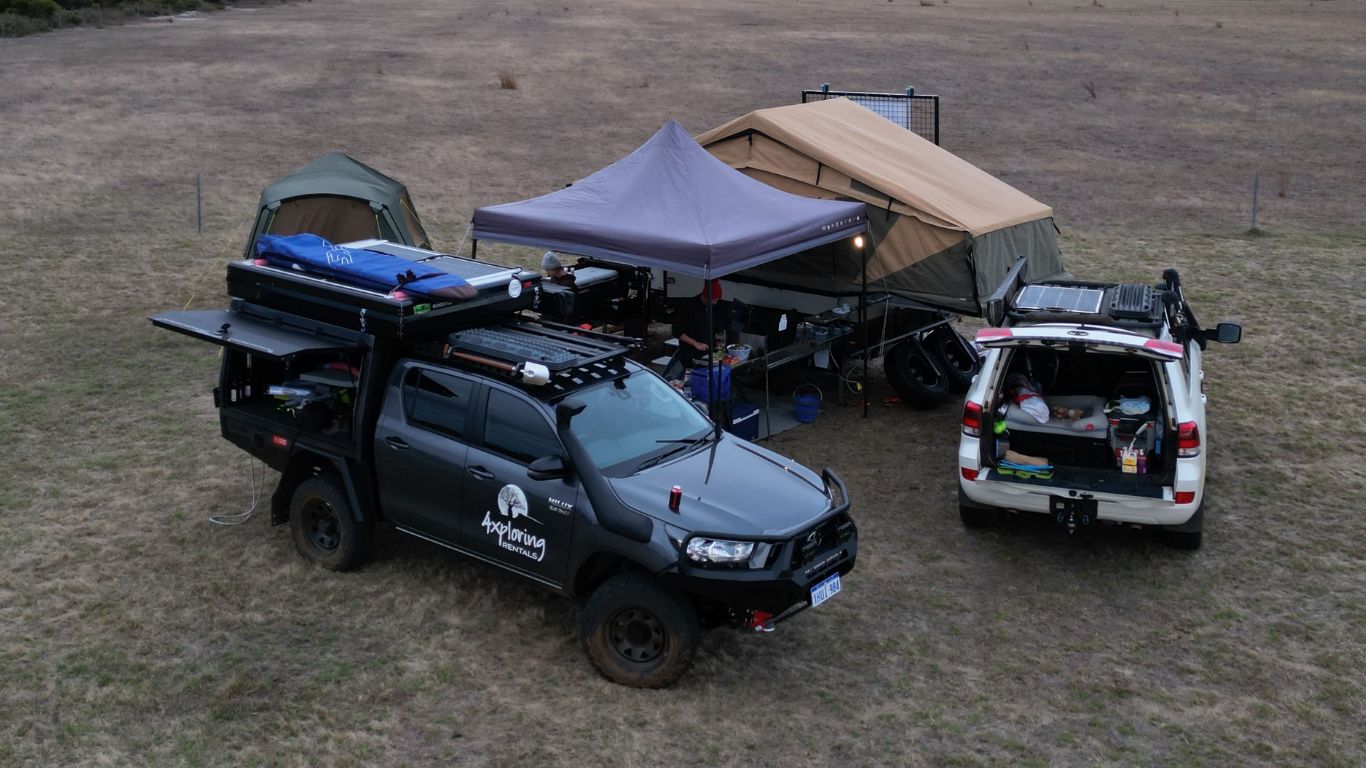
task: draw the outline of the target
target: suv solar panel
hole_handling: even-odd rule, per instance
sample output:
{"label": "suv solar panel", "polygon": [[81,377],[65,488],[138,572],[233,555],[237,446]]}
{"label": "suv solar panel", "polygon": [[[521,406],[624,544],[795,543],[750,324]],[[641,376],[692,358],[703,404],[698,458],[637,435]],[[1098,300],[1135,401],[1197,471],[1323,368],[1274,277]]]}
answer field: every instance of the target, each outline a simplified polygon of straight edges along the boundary
{"label": "suv solar panel", "polygon": [[1104,296],[1104,289],[1049,285],[1044,285],[1027,285],[1020,293],[1013,304],[1016,309],[1031,310],[1047,310],[1094,314],[1099,314]]}

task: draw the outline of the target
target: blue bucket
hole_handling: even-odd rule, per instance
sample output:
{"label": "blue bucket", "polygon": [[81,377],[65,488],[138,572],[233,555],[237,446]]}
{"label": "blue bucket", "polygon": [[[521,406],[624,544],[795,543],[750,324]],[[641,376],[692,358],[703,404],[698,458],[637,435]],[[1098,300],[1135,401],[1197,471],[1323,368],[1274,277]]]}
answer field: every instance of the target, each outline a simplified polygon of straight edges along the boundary
{"label": "blue bucket", "polygon": [[[819,407],[823,397],[821,390],[813,384],[808,383],[798,386],[793,394],[795,419],[802,423],[813,423],[816,419],[819,412]],[[813,389],[815,394],[802,393],[802,389],[808,387]]]}

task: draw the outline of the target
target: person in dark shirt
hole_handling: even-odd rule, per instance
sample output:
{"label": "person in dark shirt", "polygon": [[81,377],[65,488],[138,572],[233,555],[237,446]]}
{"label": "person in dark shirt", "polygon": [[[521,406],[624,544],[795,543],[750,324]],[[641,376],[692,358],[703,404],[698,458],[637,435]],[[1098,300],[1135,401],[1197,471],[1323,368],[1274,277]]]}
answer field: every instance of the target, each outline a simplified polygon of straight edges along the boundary
{"label": "person in dark shirt", "polygon": [[681,376],[682,372],[694,359],[706,357],[712,346],[707,343],[708,331],[707,311],[709,294],[712,313],[711,331],[716,339],[723,340],[727,326],[728,312],[720,303],[722,292],[719,280],[712,280],[695,299],[686,303],[679,311],[681,315],[674,327],[679,343],[678,348],[665,370],[665,379],[675,379]]}
{"label": "person in dark shirt", "polygon": [[565,268],[554,251],[547,251],[543,256],[541,267],[545,272],[547,280],[554,284],[573,288],[576,282],[575,276]]}

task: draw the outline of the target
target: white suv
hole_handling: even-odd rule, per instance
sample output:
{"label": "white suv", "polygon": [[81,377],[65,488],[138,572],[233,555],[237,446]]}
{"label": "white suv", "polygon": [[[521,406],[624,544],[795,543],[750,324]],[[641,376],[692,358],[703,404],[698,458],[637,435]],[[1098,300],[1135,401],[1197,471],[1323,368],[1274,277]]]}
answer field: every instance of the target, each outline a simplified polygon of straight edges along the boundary
{"label": "white suv", "polygon": [[1206,420],[1201,355],[1208,341],[1235,343],[1241,338],[1241,327],[1225,322],[1210,330],[1201,329],[1183,295],[1176,270],[1165,270],[1160,286],[1061,281],[1020,285],[1021,263],[987,303],[990,326],[977,333],[977,344],[986,350],[983,366],[966,395],[958,457],[961,519],[968,526],[992,525],[1002,509],[1048,514],[1070,531],[1103,521],[1161,527],[1172,546],[1198,549],[1203,533]]}

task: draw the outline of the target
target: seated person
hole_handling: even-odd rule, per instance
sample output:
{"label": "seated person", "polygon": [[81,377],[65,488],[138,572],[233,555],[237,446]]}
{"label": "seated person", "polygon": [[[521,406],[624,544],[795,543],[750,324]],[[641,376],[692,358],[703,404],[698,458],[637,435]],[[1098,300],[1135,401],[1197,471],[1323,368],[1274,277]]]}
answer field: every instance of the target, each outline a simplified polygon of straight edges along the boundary
{"label": "seated person", "polygon": [[730,317],[729,308],[719,303],[722,296],[722,290],[719,280],[711,280],[698,295],[695,300],[689,300],[684,306],[679,308],[674,330],[679,342],[677,350],[664,370],[664,377],[670,380],[680,378],[684,369],[688,367],[694,359],[701,357],[705,358],[713,346],[707,343],[708,331],[708,304],[710,299],[711,311],[711,328],[715,342],[723,344]]}
{"label": "seated person", "polygon": [[566,269],[554,251],[547,251],[544,255],[540,266],[545,272],[545,279],[556,285],[571,287],[575,285],[576,280],[573,274]]}

